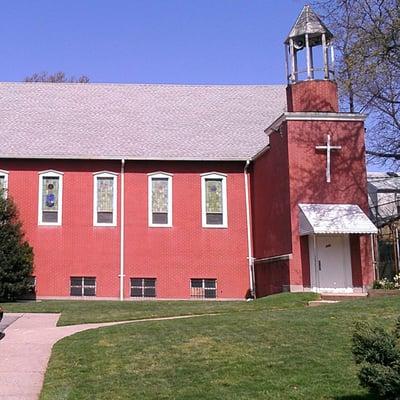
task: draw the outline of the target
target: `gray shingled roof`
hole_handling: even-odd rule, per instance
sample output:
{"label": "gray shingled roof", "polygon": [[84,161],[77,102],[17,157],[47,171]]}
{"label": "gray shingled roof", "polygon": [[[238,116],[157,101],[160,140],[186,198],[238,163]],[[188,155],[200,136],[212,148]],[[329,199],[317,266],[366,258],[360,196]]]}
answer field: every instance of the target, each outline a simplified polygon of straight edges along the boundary
{"label": "gray shingled roof", "polygon": [[0,83],[0,158],[114,158],[141,159],[242,160],[253,156],[268,144],[264,131],[286,108],[285,86],[218,86],[107,84],[4,83]]}
{"label": "gray shingled roof", "polygon": [[306,33],[312,36],[317,34],[321,34],[325,33],[327,39],[331,39],[333,36],[331,32],[321,20],[318,16],[309,5],[305,5],[302,10],[291,30],[285,42],[285,43],[289,43],[289,38],[294,38],[303,37]]}

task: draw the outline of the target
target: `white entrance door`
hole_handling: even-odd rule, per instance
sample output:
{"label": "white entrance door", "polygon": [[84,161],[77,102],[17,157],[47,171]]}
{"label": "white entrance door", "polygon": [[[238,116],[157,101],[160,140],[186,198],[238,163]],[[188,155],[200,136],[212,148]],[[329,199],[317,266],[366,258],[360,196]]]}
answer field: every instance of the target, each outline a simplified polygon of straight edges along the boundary
{"label": "white entrance door", "polygon": [[311,236],[309,241],[310,255],[311,279],[311,284],[314,290],[321,292],[352,292],[352,280],[351,261],[349,239],[349,235],[316,235],[315,237]]}

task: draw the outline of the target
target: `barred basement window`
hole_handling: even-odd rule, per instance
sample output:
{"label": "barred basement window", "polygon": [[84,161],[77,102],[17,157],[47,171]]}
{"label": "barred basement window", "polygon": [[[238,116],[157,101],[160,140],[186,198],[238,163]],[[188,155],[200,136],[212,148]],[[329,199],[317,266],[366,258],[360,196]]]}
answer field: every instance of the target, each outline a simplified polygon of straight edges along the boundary
{"label": "barred basement window", "polygon": [[223,227],[227,227],[227,208],[226,185],[226,176],[219,174],[206,174],[202,176],[202,223],[203,227],[214,227],[218,228]]}
{"label": "barred basement window", "polygon": [[200,299],[211,299],[217,297],[217,290],[216,279],[191,279],[191,293],[190,291],[191,298]]}
{"label": "barred basement window", "polygon": [[94,213],[93,218],[93,224],[96,226],[116,226],[116,209],[117,205],[116,184],[116,174],[104,172],[102,173],[98,173],[94,175],[94,204],[93,209]]}
{"label": "barred basement window", "polygon": [[149,175],[148,190],[149,227],[172,227],[172,176],[165,173],[154,173]]}
{"label": "barred basement window", "polygon": [[0,170],[0,195],[1,195],[5,198],[7,197],[8,183],[8,172],[3,170]]}
{"label": "barred basement window", "polygon": [[70,277],[70,296],[96,296],[96,278],[94,277]]}
{"label": "barred basement window", "polygon": [[61,225],[62,209],[62,174],[54,171],[47,171],[39,174],[39,225]]}
{"label": "barred basement window", "polygon": [[156,278],[131,278],[131,297],[140,297],[147,298],[156,297]]}

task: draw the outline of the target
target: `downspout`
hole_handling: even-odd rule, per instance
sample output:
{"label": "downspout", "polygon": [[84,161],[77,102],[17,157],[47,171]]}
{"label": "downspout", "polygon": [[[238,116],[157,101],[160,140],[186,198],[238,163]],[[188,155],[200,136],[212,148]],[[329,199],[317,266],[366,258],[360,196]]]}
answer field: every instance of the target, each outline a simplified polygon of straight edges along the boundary
{"label": "downspout", "polygon": [[119,276],[120,280],[120,301],[124,301],[124,233],[125,227],[124,223],[125,223],[124,217],[125,211],[125,175],[124,177],[125,169],[125,159],[121,159],[121,174],[120,172],[121,179],[121,183],[120,206],[120,272]]}
{"label": "downspout", "polygon": [[256,298],[255,285],[254,266],[254,262],[252,250],[252,237],[251,224],[250,201],[250,197],[248,179],[248,168],[251,161],[247,159],[244,169],[245,193],[246,215],[247,231],[248,259],[249,277],[250,289],[250,293],[253,298]]}

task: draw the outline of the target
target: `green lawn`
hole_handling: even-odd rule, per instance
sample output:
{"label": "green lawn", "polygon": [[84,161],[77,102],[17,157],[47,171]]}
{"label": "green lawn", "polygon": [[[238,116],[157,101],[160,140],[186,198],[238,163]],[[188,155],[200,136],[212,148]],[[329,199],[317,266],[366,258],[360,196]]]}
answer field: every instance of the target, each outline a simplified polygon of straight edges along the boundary
{"label": "green lawn", "polygon": [[310,293],[299,294],[295,295],[287,293],[276,296],[271,296],[262,300],[253,302],[235,301],[237,302],[228,301],[135,301],[122,302],[116,301],[52,301],[30,302],[0,303],[6,312],[31,312],[62,313],[60,318],[58,326],[86,323],[106,322],[158,317],[164,317],[182,315],[248,311],[261,309],[293,308],[303,307],[308,301],[316,298],[316,294]]}
{"label": "green lawn", "polygon": [[[400,311],[400,298],[369,299],[342,303],[314,308],[300,307],[304,300],[304,295],[285,295],[274,296],[249,303],[171,303],[167,305],[161,302],[151,303],[151,313],[157,313],[157,308],[169,307],[172,315],[174,306],[182,314],[201,311],[225,311],[221,314],[184,320],[152,321],[109,327],[80,333],[64,339],[55,345],[40,400],[165,399],[184,400],[213,399],[264,399],[313,399],[360,400],[372,399],[359,385],[356,376],[356,368],[350,352],[351,336],[355,320],[378,321],[386,326],[393,326]],[[132,307],[144,307],[135,302]],[[113,303],[117,310],[121,305]]]}

